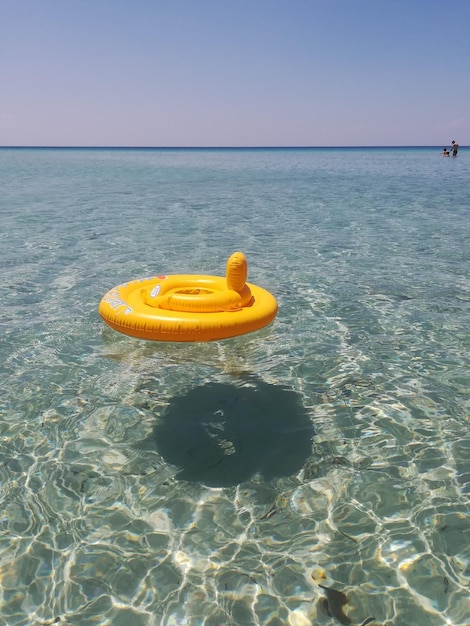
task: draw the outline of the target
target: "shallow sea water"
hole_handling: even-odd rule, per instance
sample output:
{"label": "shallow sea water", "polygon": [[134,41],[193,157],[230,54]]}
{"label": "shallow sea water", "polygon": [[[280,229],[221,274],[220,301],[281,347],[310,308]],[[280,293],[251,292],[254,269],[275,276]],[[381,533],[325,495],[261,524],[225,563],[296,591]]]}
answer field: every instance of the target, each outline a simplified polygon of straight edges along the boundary
{"label": "shallow sea water", "polygon": [[[203,150],[0,149],[2,258],[0,360],[0,482],[0,625],[214,626],[218,625],[325,626],[342,623],[406,626],[468,625],[470,613],[470,270],[470,160],[464,147],[456,159],[442,159],[438,149]],[[278,299],[279,313],[272,326],[246,336],[205,344],[174,344],[139,341],[112,331],[98,318],[97,303],[109,288],[132,279],[162,273],[224,274],[227,257],[241,249],[248,258],[249,281],[270,290]],[[348,600],[342,607],[328,595],[323,586],[343,592]]]}

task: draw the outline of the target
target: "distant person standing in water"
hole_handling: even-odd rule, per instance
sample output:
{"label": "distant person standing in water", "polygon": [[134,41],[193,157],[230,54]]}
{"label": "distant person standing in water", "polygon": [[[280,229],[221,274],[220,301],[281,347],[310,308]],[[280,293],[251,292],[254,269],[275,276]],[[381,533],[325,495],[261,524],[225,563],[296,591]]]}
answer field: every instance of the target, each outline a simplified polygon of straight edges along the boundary
{"label": "distant person standing in water", "polygon": [[457,156],[459,145],[453,139],[452,144],[452,156],[455,157]]}

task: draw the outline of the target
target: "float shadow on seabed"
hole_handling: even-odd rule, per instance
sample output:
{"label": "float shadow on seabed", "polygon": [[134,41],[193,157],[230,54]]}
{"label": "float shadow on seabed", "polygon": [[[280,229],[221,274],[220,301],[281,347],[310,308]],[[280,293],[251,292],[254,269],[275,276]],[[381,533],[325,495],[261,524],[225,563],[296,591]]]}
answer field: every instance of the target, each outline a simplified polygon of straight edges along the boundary
{"label": "float shadow on seabed", "polygon": [[259,379],[250,378],[247,384],[239,385],[211,383],[192,389],[185,394],[172,399],[156,425],[151,436],[158,451],[165,460],[179,469],[177,478],[216,487],[233,486],[249,479],[259,472],[266,480],[295,474],[301,469],[311,453],[314,431],[311,418],[303,406],[299,395],[291,389],[283,386],[269,384]]}

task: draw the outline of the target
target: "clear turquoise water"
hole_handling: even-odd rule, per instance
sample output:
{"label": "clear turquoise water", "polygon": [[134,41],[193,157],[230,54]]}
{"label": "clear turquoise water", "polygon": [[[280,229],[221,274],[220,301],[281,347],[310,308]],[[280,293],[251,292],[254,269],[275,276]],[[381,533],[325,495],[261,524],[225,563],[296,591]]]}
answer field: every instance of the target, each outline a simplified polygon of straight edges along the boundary
{"label": "clear turquoise water", "polygon": [[[322,584],[346,593],[344,612],[355,625],[372,616],[374,624],[393,626],[468,625],[470,570],[470,316],[470,160],[464,147],[456,159],[442,159],[439,148],[419,149],[205,150],[69,150],[0,149],[2,278],[0,354],[1,596],[0,624],[207,625],[338,625],[324,610]],[[271,291],[279,301],[279,315],[269,328],[232,340],[202,344],[171,344],[140,341],[112,331],[98,318],[97,305],[107,289],[128,280],[160,273],[224,273],[226,258],[237,249],[247,254],[250,281]]]}

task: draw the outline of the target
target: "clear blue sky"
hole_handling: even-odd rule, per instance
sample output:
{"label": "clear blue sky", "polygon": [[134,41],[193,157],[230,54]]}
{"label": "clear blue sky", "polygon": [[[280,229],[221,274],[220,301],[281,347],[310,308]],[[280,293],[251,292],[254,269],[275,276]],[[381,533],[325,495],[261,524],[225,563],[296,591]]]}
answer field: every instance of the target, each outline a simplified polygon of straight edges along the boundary
{"label": "clear blue sky", "polygon": [[470,0],[0,0],[0,145],[121,146],[280,146],[449,145],[454,138],[462,145],[470,145]]}

